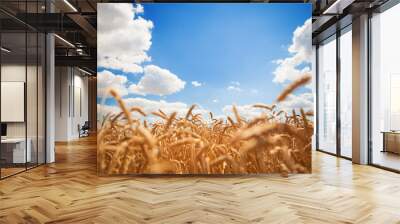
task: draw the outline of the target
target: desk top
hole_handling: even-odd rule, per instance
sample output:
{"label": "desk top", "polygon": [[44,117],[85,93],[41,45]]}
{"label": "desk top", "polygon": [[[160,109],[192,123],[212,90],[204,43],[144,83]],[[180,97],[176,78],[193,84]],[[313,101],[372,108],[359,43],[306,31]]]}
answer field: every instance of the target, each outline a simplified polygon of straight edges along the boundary
{"label": "desk top", "polygon": [[381,131],[381,133],[386,134],[400,134],[400,131]]}
{"label": "desk top", "polygon": [[[18,143],[25,142],[25,138],[4,138],[6,139],[1,139],[1,143],[15,143],[13,144]],[[28,139],[27,139],[28,141],[30,140]]]}

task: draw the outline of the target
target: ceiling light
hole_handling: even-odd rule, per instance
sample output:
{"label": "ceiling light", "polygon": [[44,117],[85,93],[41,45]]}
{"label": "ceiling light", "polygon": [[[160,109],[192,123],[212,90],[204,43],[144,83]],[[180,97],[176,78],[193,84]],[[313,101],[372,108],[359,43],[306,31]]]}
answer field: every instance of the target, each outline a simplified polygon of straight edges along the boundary
{"label": "ceiling light", "polygon": [[78,67],[78,71],[79,70],[84,73],[90,76],[93,75],[91,73]]}
{"label": "ceiling light", "polygon": [[3,51],[7,53],[10,53],[12,51],[6,48],[2,47],[0,48],[2,52]]}
{"label": "ceiling light", "polygon": [[76,51],[78,55],[83,55],[84,54],[83,49],[79,48],[77,48]]}
{"label": "ceiling light", "polygon": [[70,42],[60,36],[56,34],[53,35],[63,42],[73,48],[75,48],[75,45],[74,45]]}
{"label": "ceiling light", "polygon": [[331,15],[329,14],[335,15],[342,14],[344,9],[346,8],[354,2],[356,0],[337,0],[325,10],[324,11],[322,14],[325,15]]}
{"label": "ceiling light", "polygon": [[78,11],[68,0],[64,0],[64,3],[68,5],[74,12],[78,12]]}

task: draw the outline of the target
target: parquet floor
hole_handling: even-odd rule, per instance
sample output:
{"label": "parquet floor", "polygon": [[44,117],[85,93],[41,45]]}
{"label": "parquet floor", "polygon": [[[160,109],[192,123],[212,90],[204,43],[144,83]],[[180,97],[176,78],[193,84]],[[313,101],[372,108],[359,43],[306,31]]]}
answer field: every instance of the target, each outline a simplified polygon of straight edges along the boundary
{"label": "parquet floor", "polygon": [[158,223],[366,223],[377,224],[400,223],[400,175],[381,170],[373,167],[353,165],[348,161],[320,153],[314,153],[313,166],[314,173],[309,175],[293,175],[288,178],[283,178],[278,175],[215,177],[100,177],[96,176],[96,147],[94,137],[80,141],[57,145],[57,163],[40,167],[10,178],[0,181],[0,223]]}
{"label": "parquet floor", "polygon": [[5,177],[15,174],[19,172],[21,172],[25,170],[25,167],[21,168],[1,168],[1,174],[3,178],[3,176]]}

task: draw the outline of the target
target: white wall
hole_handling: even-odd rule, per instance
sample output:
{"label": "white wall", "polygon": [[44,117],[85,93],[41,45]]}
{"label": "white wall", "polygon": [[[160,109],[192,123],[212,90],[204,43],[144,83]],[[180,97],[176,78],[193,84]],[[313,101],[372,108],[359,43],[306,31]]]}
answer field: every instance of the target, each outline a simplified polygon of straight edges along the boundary
{"label": "white wall", "polygon": [[85,121],[88,121],[88,78],[82,75],[85,75],[75,68],[69,67],[56,67],[56,80],[55,84],[56,88],[55,95],[55,141],[67,141],[79,138],[78,125],[83,125]]}
{"label": "white wall", "polygon": [[75,72],[74,79],[74,96],[72,96],[74,100],[74,108],[72,109],[73,113],[73,115],[71,121],[71,128],[72,126],[71,135],[75,138],[79,136],[77,125],[78,127],[78,124],[82,126],[86,120],[87,122],[88,120],[88,78],[80,75],[81,74],[80,72],[77,76]]}
{"label": "white wall", "polygon": [[69,75],[69,68],[65,67],[56,67],[55,70],[55,141],[64,141],[68,140],[69,125],[68,124],[69,111],[69,106],[68,102],[69,98],[68,94],[69,92],[69,85],[70,83],[68,73]]}
{"label": "white wall", "polygon": [[[36,66],[29,66],[25,67],[25,65],[11,64],[4,64],[1,68],[1,81],[8,82],[26,82],[25,78],[26,74],[26,68],[29,75],[28,78],[30,77],[30,74],[36,74]],[[28,81],[29,88],[28,86],[27,91],[27,105],[31,110],[27,109],[28,129],[32,127],[33,130],[36,130],[36,126],[37,114],[31,112],[36,110],[37,103],[36,94],[36,80],[32,80],[32,77]],[[25,122],[7,122],[7,135],[10,137],[25,137]],[[7,108],[2,108],[2,110],[7,110]],[[28,138],[30,132],[28,131]],[[36,137],[36,131],[35,134]]]}

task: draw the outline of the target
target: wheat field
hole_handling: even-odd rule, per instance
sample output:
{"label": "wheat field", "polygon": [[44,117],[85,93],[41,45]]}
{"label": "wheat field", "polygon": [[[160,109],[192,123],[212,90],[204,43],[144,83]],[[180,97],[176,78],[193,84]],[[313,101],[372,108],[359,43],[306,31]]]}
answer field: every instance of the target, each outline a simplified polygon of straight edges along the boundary
{"label": "wheat field", "polygon": [[[161,108],[147,115],[141,107],[127,107],[116,91],[111,89],[110,93],[118,103],[122,112],[115,114],[108,114],[104,117],[98,135],[98,171],[100,175],[129,174],[260,174],[279,173],[285,176],[292,173],[311,173],[311,140],[313,132],[312,111],[305,111],[301,108],[297,115],[295,109],[290,113],[279,109],[279,103],[285,100],[287,96],[300,87],[308,83],[311,79],[310,75],[305,75],[287,86],[278,97],[274,105],[257,104],[253,106],[264,111],[259,117],[248,119],[242,117],[235,106],[232,106],[233,117],[215,118],[211,112],[206,116],[193,112],[197,105],[192,105],[185,116],[178,116],[176,111],[167,115]],[[145,119],[149,116],[158,117],[159,119],[150,123]]]}

